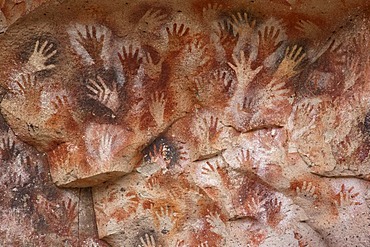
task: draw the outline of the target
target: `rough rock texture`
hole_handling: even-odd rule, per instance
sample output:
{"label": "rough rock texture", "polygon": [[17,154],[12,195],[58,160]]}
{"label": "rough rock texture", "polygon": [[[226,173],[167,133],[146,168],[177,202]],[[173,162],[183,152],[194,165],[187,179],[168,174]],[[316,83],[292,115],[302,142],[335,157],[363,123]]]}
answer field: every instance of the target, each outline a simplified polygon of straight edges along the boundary
{"label": "rough rock texture", "polygon": [[50,0],[0,0],[0,33],[1,33],[5,32],[8,27],[21,17],[25,15],[37,7],[46,2]]}
{"label": "rough rock texture", "polygon": [[66,190],[58,189],[51,181],[46,156],[20,141],[8,127],[1,117],[0,122],[0,163],[0,189],[1,193],[0,202],[0,246],[23,246],[27,247],[68,246],[102,247],[107,246],[104,242],[98,240],[92,203],[91,189],[74,189]]}
{"label": "rough rock texture", "polygon": [[[262,2],[252,1],[137,1],[68,1],[50,1],[17,22],[1,36],[0,45],[6,48],[0,58],[0,82],[3,92],[0,108],[4,119],[1,149],[3,175],[1,176],[3,220],[11,222],[0,231],[6,244],[13,246],[105,246],[94,238],[96,222],[98,237],[113,246],[157,247],[162,246],[370,246],[370,188],[370,4],[365,1],[334,1],[324,5],[322,1],[278,0]],[[48,167],[53,183],[61,187],[94,188],[60,190],[51,185],[45,171]],[[22,235],[14,234],[10,229],[21,229]],[[25,223],[15,218],[24,214]]]}

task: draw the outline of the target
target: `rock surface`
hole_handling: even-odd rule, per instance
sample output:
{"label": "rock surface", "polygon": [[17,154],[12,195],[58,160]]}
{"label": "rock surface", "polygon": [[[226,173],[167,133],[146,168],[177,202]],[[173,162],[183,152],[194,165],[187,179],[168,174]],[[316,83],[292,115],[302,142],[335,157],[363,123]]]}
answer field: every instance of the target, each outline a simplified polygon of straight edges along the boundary
{"label": "rock surface", "polygon": [[91,189],[58,189],[51,181],[46,157],[18,139],[1,118],[0,123],[1,128],[0,133],[0,157],[1,164],[0,189],[1,193],[0,202],[0,218],[2,223],[0,227],[0,246],[19,246],[30,247],[63,246],[104,247],[109,245],[98,239],[92,202]]}
{"label": "rock surface", "polygon": [[[329,5],[317,0],[271,0],[268,5],[253,1],[149,1],[67,1],[49,1],[12,25],[0,38],[0,45],[6,48],[0,58],[2,96],[0,106],[3,121],[1,151],[2,222],[8,222],[0,231],[4,244],[12,246],[105,246],[94,234],[113,246],[157,247],[162,246],[366,246],[370,245],[369,191],[370,181],[370,6],[366,1],[335,1]],[[0,1],[4,30],[20,15],[46,1]],[[8,6],[18,7],[25,6],[25,10],[10,14]],[[50,183],[47,168],[55,185],[75,188],[60,190]]]}

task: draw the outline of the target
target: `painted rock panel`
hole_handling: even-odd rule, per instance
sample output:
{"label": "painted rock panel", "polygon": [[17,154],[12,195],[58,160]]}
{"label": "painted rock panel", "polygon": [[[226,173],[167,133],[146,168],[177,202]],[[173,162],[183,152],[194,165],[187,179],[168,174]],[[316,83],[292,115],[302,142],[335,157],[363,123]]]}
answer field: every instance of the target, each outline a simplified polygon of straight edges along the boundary
{"label": "painted rock panel", "polygon": [[87,189],[83,189],[63,190],[58,188],[52,183],[48,170],[49,169],[45,155],[38,152],[33,148],[20,141],[1,119],[0,122],[1,127],[0,134],[0,157],[1,164],[0,189],[1,193],[0,202],[0,216],[1,220],[0,233],[1,238],[0,243],[1,246],[28,246],[32,247],[41,246],[108,246],[103,242],[98,240],[95,224],[92,203],[91,190]]}
{"label": "painted rock panel", "polygon": [[[94,209],[98,237],[113,246],[200,246],[370,246],[369,232],[370,98],[370,7],[367,1],[334,1],[329,4],[316,0],[272,0],[267,4],[254,1],[117,1],[68,1],[50,1],[12,25],[0,39],[0,45],[5,48],[0,58],[1,113],[5,120],[1,149],[3,198],[0,205],[4,210],[3,221],[9,221],[8,229],[22,228],[23,237],[1,228],[0,232],[8,245],[27,246],[27,238],[37,245],[65,243],[64,246],[100,246],[94,235]],[[62,187],[92,187],[92,200],[89,189],[74,189],[62,191],[49,184],[46,173],[37,162],[49,163],[50,175],[55,184]],[[31,6],[28,1],[0,1],[3,16],[9,6]],[[28,216],[22,221],[16,219],[20,214]]]}

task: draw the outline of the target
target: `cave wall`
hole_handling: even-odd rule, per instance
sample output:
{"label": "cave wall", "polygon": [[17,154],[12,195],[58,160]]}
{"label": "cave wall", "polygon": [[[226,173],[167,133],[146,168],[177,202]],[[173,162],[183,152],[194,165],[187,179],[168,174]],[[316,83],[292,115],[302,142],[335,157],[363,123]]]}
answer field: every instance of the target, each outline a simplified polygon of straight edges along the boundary
{"label": "cave wall", "polygon": [[369,100],[370,92],[370,34],[369,3],[365,0],[311,1],[289,0],[253,1],[117,1],[5,1],[0,1],[1,47],[6,47],[0,56],[1,116],[1,153],[0,243],[7,246],[208,246],[370,246],[369,230],[370,128]]}

